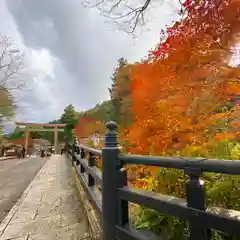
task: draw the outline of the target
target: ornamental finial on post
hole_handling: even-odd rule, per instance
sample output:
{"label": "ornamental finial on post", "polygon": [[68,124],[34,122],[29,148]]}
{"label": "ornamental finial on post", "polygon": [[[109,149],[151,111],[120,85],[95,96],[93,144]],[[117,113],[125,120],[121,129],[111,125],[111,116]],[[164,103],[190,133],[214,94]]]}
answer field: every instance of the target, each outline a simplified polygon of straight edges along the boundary
{"label": "ornamental finial on post", "polygon": [[117,123],[113,121],[110,121],[106,123],[106,127],[107,127],[109,131],[106,133],[105,138],[104,147],[107,148],[117,148],[119,147],[118,138],[117,127],[118,129]]}

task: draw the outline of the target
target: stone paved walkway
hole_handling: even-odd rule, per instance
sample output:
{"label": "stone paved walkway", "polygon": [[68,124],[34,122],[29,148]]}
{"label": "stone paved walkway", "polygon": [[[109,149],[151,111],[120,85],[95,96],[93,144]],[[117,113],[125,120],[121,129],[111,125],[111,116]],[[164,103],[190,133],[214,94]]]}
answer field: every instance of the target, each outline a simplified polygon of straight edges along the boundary
{"label": "stone paved walkway", "polygon": [[73,181],[71,165],[70,161],[63,156],[56,155],[50,158],[36,177],[26,190],[17,204],[13,208],[0,226],[0,240],[8,240],[12,239],[17,240],[59,240],[63,239],[72,240],[88,239],[88,235],[87,231],[88,227],[85,215],[77,198],[76,192]]}
{"label": "stone paved walkway", "polygon": [[38,157],[38,158],[13,159],[10,160],[0,161],[0,224],[21,196],[25,190],[35,177],[39,170],[43,167],[47,160],[47,158],[43,158]]}

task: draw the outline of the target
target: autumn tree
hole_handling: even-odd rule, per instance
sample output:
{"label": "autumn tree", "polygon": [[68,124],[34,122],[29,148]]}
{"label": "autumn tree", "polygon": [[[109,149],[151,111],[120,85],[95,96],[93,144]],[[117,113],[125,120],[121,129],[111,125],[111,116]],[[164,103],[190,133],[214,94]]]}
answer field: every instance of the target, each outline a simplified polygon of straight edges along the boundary
{"label": "autumn tree", "polygon": [[13,98],[12,91],[15,90],[22,90],[26,83],[26,79],[24,79],[24,58],[23,54],[14,44],[11,39],[5,36],[0,35],[0,125],[6,120],[8,120],[13,117],[16,109],[16,102]]}
{"label": "autumn tree", "polygon": [[1,87],[3,88],[0,87],[0,127],[4,122],[5,121],[10,120],[14,115],[15,114],[16,106],[15,101],[14,103],[13,97],[9,90],[5,88]]}
{"label": "autumn tree", "polygon": [[236,104],[219,113],[219,109],[225,106],[240,93],[239,72],[240,68],[229,64],[238,40],[240,15],[238,1],[219,1],[215,0],[209,1],[193,1],[187,0],[184,5],[188,12],[187,17],[179,22],[175,23],[173,27],[168,29],[168,36],[166,40],[157,45],[155,49],[151,51],[149,57],[142,63],[135,66],[132,71],[132,85],[133,111],[137,119],[129,130],[127,136],[138,148],[134,148],[133,151],[159,154],[173,148],[183,147],[189,144],[200,144],[208,141],[211,134],[217,134],[213,131],[224,119],[228,126],[227,130],[220,127],[219,131],[229,131],[230,124],[234,119],[235,123],[239,114],[239,106]]}
{"label": "autumn tree", "polygon": [[78,122],[75,127],[75,131],[76,135],[79,139],[91,137],[94,133],[98,132],[100,135],[104,135],[106,130],[105,127],[105,123],[96,119],[88,117],[80,117]]}
{"label": "autumn tree", "polygon": [[[238,97],[240,92],[239,71],[239,60],[236,55],[240,25],[240,2],[232,0],[223,1],[213,0],[189,1],[184,2],[189,15],[184,20],[176,23],[173,27],[168,29],[168,36],[166,40],[158,44],[146,60],[132,69],[132,88],[133,108],[136,120],[127,133],[127,139],[132,143],[131,152],[151,154],[180,154],[184,156],[191,156],[212,157],[228,159],[239,159],[239,143],[235,140],[239,133],[240,111]],[[236,198],[239,187],[239,177],[226,176],[221,174],[204,174],[207,207],[218,207],[239,210],[239,204]],[[160,227],[157,231],[161,233],[167,229],[167,236],[172,239],[184,239],[188,228],[185,223],[161,213],[154,213],[145,208],[138,212],[137,221],[143,226],[147,226],[154,231],[156,224],[152,219],[160,219],[158,223]],[[182,171],[171,169],[159,168],[157,177],[152,181],[147,183],[147,187],[153,183],[158,187],[152,187],[153,191],[183,198],[186,196],[184,187],[187,180]],[[210,238],[219,239],[230,239],[235,237],[212,231]],[[206,152],[195,155],[188,153],[182,150],[201,149],[206,148]],[[213,146],[212,140],[220,136],[226,138]],[[234,155],[228,153],[232,144],[231,150],[235,149]],[[209,151],[218,146],[219,152]],[[136,170],[142,172],[141,168]]]}
{"label": "autumn tree", "polygon": [[22,52],[17,48],[11,39],[5,36],[1,35],[0,36],[0,86],[1,88],[5,88],[9,90],[23,89],[23,88],[26,84],[25,78],[23,74],[25,68],[24,67],[24,56]]}

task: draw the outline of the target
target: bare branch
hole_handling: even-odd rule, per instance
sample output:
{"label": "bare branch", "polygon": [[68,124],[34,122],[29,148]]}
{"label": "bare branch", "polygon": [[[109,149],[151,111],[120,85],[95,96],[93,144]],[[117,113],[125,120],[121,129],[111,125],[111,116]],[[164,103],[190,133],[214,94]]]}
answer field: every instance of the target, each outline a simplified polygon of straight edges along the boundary
{"label": "bare branch", "polygon": [[9,89],[14,88],[14,89],[18,88],[22,86],[22,78],[21,74],[23,73],[24,67],[24,57],[22,53],[15,47],[10,39],[4,36],[0,36],[0,87]]}
{"label": "bare branch", "polygon": [[[152,7],[155,2],[156,7],[165,1],[170,3],[169,4],[174,5],[174,4],[171,4],[173,0],[144,0],[140,1],[130,0],[83,0],[86,7],[94,8],[98,8],[107,21],[116,24],[120,30],[122,30],[130,34],[134,34],[138,26],[142,27],[146,25],[145,13]],[[176,11],[180,14],[184,14],[183,0],[179,0],[175,1],[175,6],[177,2],[182,7]],[[175,11],[176,9],[176,5],[173,9]]]}

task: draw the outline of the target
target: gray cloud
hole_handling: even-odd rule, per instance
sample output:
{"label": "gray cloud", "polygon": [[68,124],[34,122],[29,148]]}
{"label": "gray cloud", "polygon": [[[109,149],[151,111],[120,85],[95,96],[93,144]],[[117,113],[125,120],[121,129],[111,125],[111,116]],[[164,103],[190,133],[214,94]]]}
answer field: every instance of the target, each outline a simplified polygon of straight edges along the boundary
{"label": "gray cloud", "polygon": [[[106,86],[109,81],[109,76],[113,67],[116,63],[117,58],[120,57],[119,52],[119,48],[116,52],[116,47],[120,48],[124,47],[115,37],[111,32],[111,36],[102,21],[95,11],[90,12],[83,8],[80,1],[50,0],[52,1],[44,0],[40,1],[26,0],[11,0],[7,1],[9,10],[13,16],[20,32],[22,34],[25,45],[32,48],[45,48],[49,50],[53,56],[60,60],[67,79],[64,79],[60,76],[61,86],[67,91],[72,92],[71,96],[77,96],[80,101],[85,102],[85,106],[88,107],[96,103],[101,98],[106,98],[107,91]],[[127,51],[122,49],[122,54]],[[91,26],[94,21],[95,26]]]}
{"label": "gray cloud", "polygon": [[[31,49],[40,50],[45,49],[49,51],[51,59],[55,59],[52,68],[53,75],[45,74],[39,76],[37,71],[33,76],[35,83],[33,91],[22,95],[18,98],[22,103],[22,108],[17,115],[17,119],[37,121],[48,121],[59,116],[66,105],[71,103],[76,106],[79,110],[86,109],[93,106],[100,100],[104,100],[108,98],[108,87],[111,83],[110,76],[118,58],[125,57],[131,61],[138,60],[142,57],[147,54],[147,50],[151,48],[158,40],[158,32],[165,24],[170,22],[174,18],[170,15],[169,19],[164,15],[167,11],[163,8],[162,13],[158,11],[156,12],[162,16],[162,21],[156,21],[152,28],[152,32],[146,33],[137,40],[135,44],[130,37],[122,32],[110,31],[112,26],[105,24],[98,11],[86,9],[82,6],[80,0],[5,0],[9,12],[13,18],[16,25],[17,30],[20,34],[24,45],[30,51]],[[31,57],[27,59],[31,62]]]}

